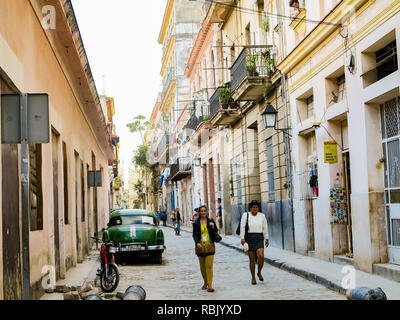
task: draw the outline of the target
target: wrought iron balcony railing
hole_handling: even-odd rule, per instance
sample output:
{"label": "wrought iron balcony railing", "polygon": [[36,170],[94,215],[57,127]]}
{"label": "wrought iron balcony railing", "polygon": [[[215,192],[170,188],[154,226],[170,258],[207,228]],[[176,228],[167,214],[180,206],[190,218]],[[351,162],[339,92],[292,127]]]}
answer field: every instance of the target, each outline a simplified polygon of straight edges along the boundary
{"label": "wrought iron balcony railing", "polygon": [[168,156],[169,140],[169,136],[166,132],[158,145],[155,155],[155,158],[157,158],[158,162],[161,163],[165,164],[168,163]]}
{"label": "wrought iron balcony railing", "polygon": [[175,80],[174,70],[176,70],[173,68],[169,68],[166,73],[163,80],[163,88],[162,97],[165,97],[165,95],[171,82],[174,80]]}
{"label": "wrought iron balcony railing", "polygon": [[236,90],[247,77],[257,78],[260,77],[270,77],[275,70],[275,56],[273,52],[271,46],[265,46],[265,48],[260,48],[260,46],[250,46],[244,48],[234,63],[231,68],[231,74],[232,78],[231,83],[231,87],[232,93]]}
{"label": "wrought iron balcony railing", "polygon": [[177,162],[171,165],[170,178],[171,181],[179,181],[191,175],[192,164],[192,160],[190,158],[186,157],[179,157],[181,158],[177,158]]}

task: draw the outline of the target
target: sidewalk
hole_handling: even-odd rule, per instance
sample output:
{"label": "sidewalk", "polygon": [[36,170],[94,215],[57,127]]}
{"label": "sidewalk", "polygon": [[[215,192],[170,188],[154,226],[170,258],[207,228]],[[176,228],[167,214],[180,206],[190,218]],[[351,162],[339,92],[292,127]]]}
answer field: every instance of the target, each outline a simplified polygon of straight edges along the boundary
{"label": "sidewalk", "polygon": [[[100,265],[99,256],[99,250],[92,250],[83,263],[79,264],[75,267],[73,267],[66,272],[65,279],[61,279],[57,281],[56,286],[81,287],[88,281],[94,281],[96,278],[96,272]],[[54,293],[45,293],[39,300],[64,300],[64,294],[56,292]]]}
{"label": "sidewalk", "polygon": [[[265,261],[271,265],[302,277],[310,281],[312,281],[345,295],[347,290],[342,287],[342,281],[348,272],[342,273],[344,265],[330,262],[284,250],[277,248],[270,247],[265,249]],[[385,292],[388,300],[400,300],[400,283],[386,279],[377,275],[357,270],[356,271],[356,287],[368,287],[372,289],[379,287]],[[235,249],[244,254],[239,237],[231,235],[221,235],[223,239],[219,244]],[[193,232],[190,228],[181,226],[181,230],[187,232]]]}

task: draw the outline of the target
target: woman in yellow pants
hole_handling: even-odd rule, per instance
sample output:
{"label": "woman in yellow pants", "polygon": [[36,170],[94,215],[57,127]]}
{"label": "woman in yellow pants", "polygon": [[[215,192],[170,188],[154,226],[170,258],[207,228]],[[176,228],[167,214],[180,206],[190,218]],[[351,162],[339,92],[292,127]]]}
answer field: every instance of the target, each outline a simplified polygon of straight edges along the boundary
{"label": "woman in yellow pants", "polygon": [[194,222],[193,227],[193,238],[196,244],[195,252],[199,260],[201,273],[203,278],[204,282],[202,289],[211,292],[215,291],[212,286],[213,274],[213,265],[215,250],[214,236],[218,229],[215,222],[212,218],[208,218],[208,212],[206,206],[199,207],[199,218]]}

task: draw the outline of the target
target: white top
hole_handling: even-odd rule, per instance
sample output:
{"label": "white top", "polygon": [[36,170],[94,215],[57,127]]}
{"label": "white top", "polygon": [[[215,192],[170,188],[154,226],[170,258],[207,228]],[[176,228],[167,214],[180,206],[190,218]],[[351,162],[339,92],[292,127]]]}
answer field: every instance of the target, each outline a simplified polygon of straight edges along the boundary
{"label": "white top", "polygon": [[241,233],[241,239],[244,239],[246,220],[247,222],[247,217],[249,214],[248,222],[249,228],[248,233],[263,233],[264,237],[264,239],[269,239],[268,230],[267,220],[264,214],[260,212],[258,212],[256,216],[254,216],[250,213],[245,213],[242,215],[241,222],[240,235]]}

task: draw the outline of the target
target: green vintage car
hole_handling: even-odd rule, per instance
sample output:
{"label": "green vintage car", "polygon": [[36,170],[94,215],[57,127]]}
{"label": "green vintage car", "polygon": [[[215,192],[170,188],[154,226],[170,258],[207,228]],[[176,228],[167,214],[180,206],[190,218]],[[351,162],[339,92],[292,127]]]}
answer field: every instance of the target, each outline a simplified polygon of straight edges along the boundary
{"label": "green vintage car", "polygon": [[155,262],[161,264],[162,262],[162,253],[166,248],[164,242],[164,235],[162,229],[157,226],[156,217],[154,213],[146,210],[128,210],[119,210],[115,211],[111,214],[107,229],[104,230],[103,235],[103,240],[111,240],[116,248],[116,252],[115,256],[117,261],[121,261],[125,257],[130,257],[140,255],[153,256]]}

